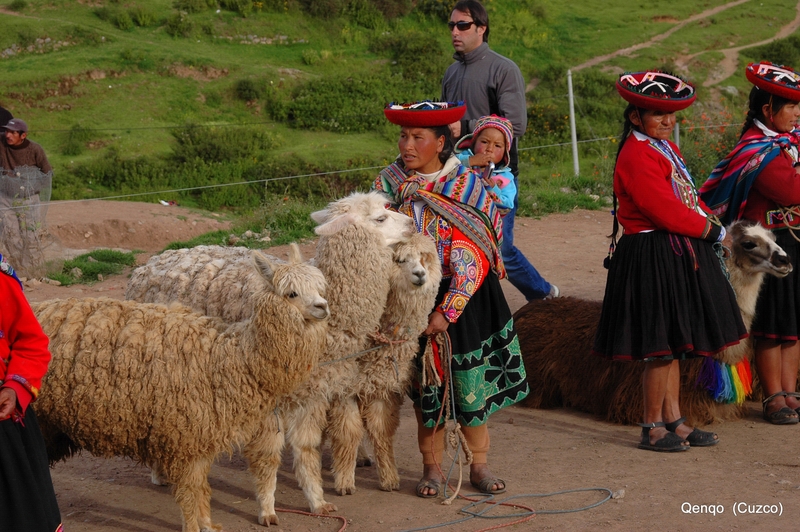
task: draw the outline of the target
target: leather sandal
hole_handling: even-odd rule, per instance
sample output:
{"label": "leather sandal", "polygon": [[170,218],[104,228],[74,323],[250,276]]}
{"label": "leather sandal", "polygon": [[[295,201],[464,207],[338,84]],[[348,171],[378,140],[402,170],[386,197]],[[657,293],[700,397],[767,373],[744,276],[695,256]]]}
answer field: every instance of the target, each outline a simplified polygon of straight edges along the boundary
{"label": "leather sandal", "polygon": [[[715,445],[719,443],[719,439],[716,433],[701,430],[695,427],[693,430],[685,439],[693,447],[703,447]],[[667,430],[673,433],[675,433],[678,426],[682,424],[686,421],[686,417],[682,417],[677,420],[670,423],[665,423],[664,425]]]}
{"label": "leather sandal", "polygon": [[[416,496],[423,498],[437,498],[441,490],[442,484],[439,480],[435,479],[423,479],[419,481],[416,487]],[[426,489],[431,490],[435,490],[435,493],[425,493],[422,491]]]}
{"label": "leather sandal", "polygon": [[786,397],[790,392],[780,391],[769,396],[762,401],[763,418],[773,424],[778,425],[786,425],[797,424],[800,420],[800,412],[797,412],[789,407],[785,406],[778,410],[767,414],[767,407],[771,401],[777,397]]}
{"label": "leather sandal", "polygon": [[[490,475],[490,476],[484,478],[477,482],[470,481],[471,485],[482,493],[491,495],[504,493],[506,490],[506,484],[504,480],[494,477]],[[493,489],[492,488],[495,484],[502,484],[503,488]]]}
{"label": "leather sandal", "polygon": [[[799,399],[800,399],[800,393],[794,392],[786,392],[786,395],[792,397]],[[798,415],[800,418],[800,407],[799,407],[794,409],[794,410]]]}
{"label": "leather sandal", "polygon": [[682,438],[673,432],[669,432],[663,437],[654,443],[650,443],[649,433],[651,429],[659,427],[665,427],[665,422],[654,422],[650,423],[639,423],[642,428],[641,440],[638,446],[639,449],[649,450],[659,452],[675,452],[686,451],[690,449],[690,445],[688,445],[686,440]]}

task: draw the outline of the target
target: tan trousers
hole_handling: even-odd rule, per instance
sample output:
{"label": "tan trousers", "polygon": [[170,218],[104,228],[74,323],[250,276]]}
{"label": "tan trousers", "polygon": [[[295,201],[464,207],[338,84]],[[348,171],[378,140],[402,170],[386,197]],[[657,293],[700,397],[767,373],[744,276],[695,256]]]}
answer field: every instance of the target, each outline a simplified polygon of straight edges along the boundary
{"label": "tan trousers", "polygon": [[[423,465],[442,464],[445,432],[444,425],[434,428],[425,427],[422,421],[421,410],[414,408],[418,424],[418,445],[423,457]],[[487,423],[476,427],[461,427],[468,446],[473,456],[473,464],[486,464],[488,452],[490,447],[490,440]]]}

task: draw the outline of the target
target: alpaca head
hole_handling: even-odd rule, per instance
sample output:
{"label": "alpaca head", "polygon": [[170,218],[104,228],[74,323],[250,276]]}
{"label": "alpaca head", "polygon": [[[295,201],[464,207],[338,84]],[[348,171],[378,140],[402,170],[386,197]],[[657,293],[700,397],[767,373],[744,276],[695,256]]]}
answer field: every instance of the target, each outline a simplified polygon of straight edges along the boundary
{"label": "alpaca head", "polygon": [[745,221],[737,221],[729,226],[728,231],[732,237],[731,258],[736,267],[747,273],[766,273],[779,277],[786,277],[793,269],[790,259],[783,249],[776,243],[774,234],[757,223]]}
{"label": "alpaca head", "polygon": [[327,282],[319,269],[303,261],[299,247],[293,242],[290,246],[290,260],[286,264],[274,262],[258,251],[253,252],[253,261],[256,268],[265,279],[268,289],[286,300],[288,304],[296,307],[306,320],[321,320],[329,317],[329,310],[327,301],[324,297],[327,286]]}
{"label": "alpaca head", "polygon": [[389,246],[408,239],[414,232],[413,221],[407,216],[387,209],[388,199],[382,194],[378,192],[354,193],[331,203],[324,209],[311,214],[312,219],[319,225],[315,230],[316,234],[322,236],[328,236],[334,234],[351,225],[360,225],[371,228],[383,235],[386,245]]}
{"label": "alpaca head", "polygon": [[401,242],[393,246],[394,252],[394,262],[400,268],[398,273],[407,285],[411,287],[420,287],[429,282],[434,283],[437,288],[441,279],[441,269],[436,246],[431,238],[421,233],[414,233],[407,242]]}

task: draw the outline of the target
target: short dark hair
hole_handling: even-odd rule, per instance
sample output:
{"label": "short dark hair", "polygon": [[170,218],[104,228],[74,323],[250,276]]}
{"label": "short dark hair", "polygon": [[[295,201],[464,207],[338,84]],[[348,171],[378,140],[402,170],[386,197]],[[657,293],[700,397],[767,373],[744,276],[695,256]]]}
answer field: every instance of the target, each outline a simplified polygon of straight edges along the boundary
{"label": "short dark hair", "polygon": [[459,11],[467,13],[472,17],[476,25],[485,27],[485,31],[483,35],[483,42],[488,42],[490,30],[489,25],[489,17],[483,5],[478,0],[459,0],[454,6],[452,11]]}

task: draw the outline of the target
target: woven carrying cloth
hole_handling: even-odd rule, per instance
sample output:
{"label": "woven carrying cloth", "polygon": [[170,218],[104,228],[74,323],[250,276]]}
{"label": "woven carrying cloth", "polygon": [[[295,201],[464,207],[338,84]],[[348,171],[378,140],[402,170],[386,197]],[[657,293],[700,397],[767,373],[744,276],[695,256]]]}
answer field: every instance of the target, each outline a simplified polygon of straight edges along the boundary
{"label": "woven carrying cloth", "polygon": [[784,149],[800,144],[799,134],[795,131],[774,136],[747,134],[742,138],[731,153],[717,165],[706,182],[701,186],[699,191],[702,199],[723,224],[728,224],[740,218],[746,205],[749,192],[760,172]]}
{"label": "woven carrying cloth", "polygon": [[490,262],[492,269],[503,278],[505,273],[499,249],[502,241],[502,223],[493,198],[483,184],[479,175],[473,172],[470,168],[459,165],[449,174],[433,182],[428,182],[423,178],[406,172],[400,158],[381,172],[375,184],[375,188],[394,197],[401,197],[403,204],[400,210],[415,200],[421,200],[437,213],[454,225],[482,250]]}

